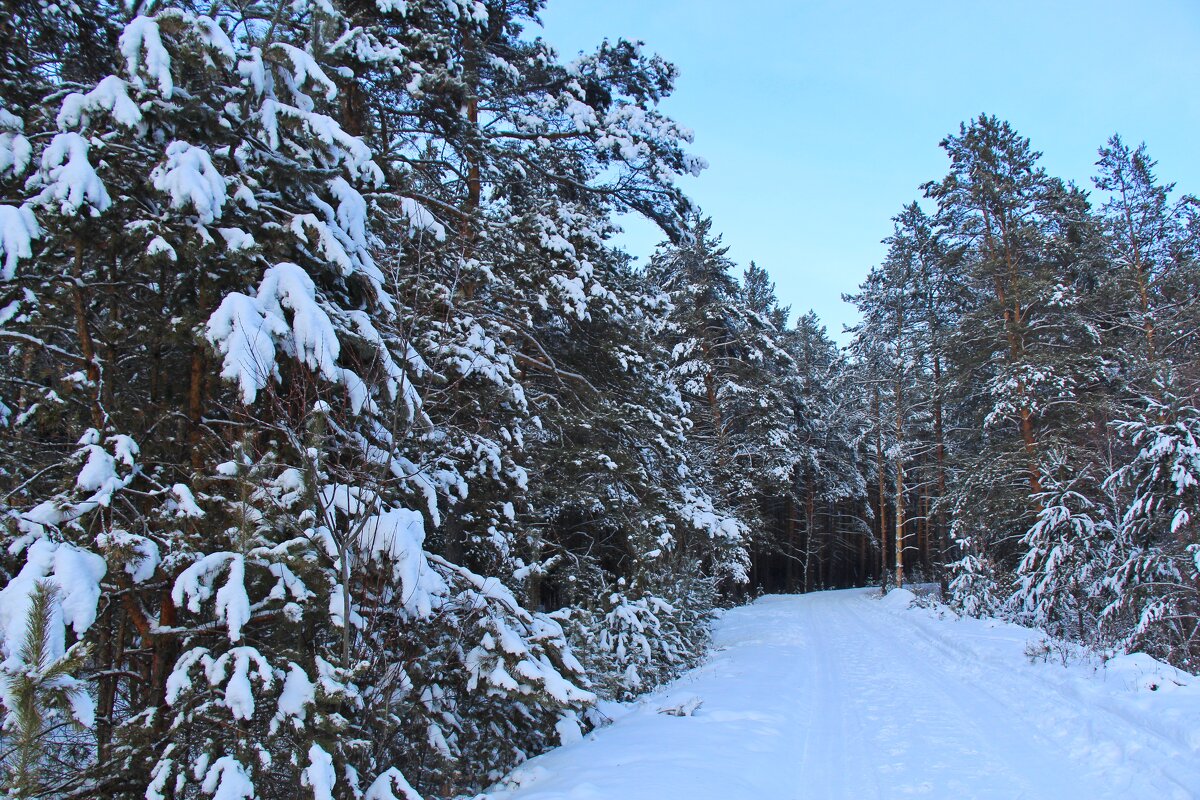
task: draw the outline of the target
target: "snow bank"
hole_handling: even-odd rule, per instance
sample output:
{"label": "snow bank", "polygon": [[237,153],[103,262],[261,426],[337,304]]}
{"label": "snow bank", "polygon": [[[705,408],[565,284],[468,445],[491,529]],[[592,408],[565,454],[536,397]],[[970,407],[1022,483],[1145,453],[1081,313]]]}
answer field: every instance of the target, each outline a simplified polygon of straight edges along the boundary
{"label": "snow bank", "polygon": [[890,591],[880,601],[885,607],[893,609],[908,609],[916,599],[916,594],[909,589],[901,588],[895,588]]}
{"label": "snow bank", "polygon": [[1169,691],[1183,687],[1191,687],[1196,680],[1195,676],[1190,675],[1143,653],[1132,653],[1114,657],[1105,662],[1103,671],[1106,680],[1131,691]]}

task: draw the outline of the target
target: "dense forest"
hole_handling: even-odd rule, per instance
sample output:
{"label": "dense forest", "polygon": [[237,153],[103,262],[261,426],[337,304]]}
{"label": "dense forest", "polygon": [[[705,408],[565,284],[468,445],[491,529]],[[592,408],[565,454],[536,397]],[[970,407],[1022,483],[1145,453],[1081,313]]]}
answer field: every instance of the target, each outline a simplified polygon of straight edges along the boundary
{"label": "dense forest", "polygon": [[[535,34],[543,0],[296,0],[268,3],[3,0],[0,16],[0,424],[4,554],[0,611],[1,777],[9,797],[417,800],[478,791],[527,758],[603,723],[596,699],[629,699],[702,659],[713,609],[757,594],[908,581],[938,581],[966,613],[1008,616],[1108,652],[1140,649],[1189,669],[1200,669],[1200,412],[1193,404],[1200,377],[1200,206],[1156,177],[1151,155],[1115,136],[1100,149],[1093,189],[1047,176],[1032,145],[1006,122],[980,115],[944,140],[948,171],[894,217],[887,256],[852,298],[863,319],[841,350],[812,313],[791,322],[765,269],[731,262],[717,229],[675,184],[706,165],[689,150],[692,134],[660,111],[677,72],[637,43],[610,41],[568,63]],[[618,215],[652,219],[665,241],[642,265],[614,245]]]}

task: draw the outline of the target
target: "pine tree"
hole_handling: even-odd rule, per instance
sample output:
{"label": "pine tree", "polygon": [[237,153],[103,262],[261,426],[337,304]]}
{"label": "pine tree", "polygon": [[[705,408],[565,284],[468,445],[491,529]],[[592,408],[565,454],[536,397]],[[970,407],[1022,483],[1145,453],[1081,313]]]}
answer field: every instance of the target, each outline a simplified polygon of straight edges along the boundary
{"label": "pine tree", "polygon": [[[795,374],[784,377],[782,385],[791,409],[791,440],[785,452],[790,460],[792,482],[787,495],[789,506],[803,524],[803,543],[792,543],[792,519],[787,519],[782,545],[789,564],[799,564],[799,584],[786,586],[806,591],[822,586],[866,579],[867,555],[874,552],[874,543],[870,541],[870,529],[857,508],[867,499],[866,468],[863,450],[868,424],[862,407],[862,386],[853,370],[812,311],[799,317],[794,328],[788,331],[783,343],[795,363]],[[852,578],[848,569],[838,579],[832,576],[836,566],[856,561],[860,572]]]}
{"label": "pine tree", "polygon": [[[959,537],[978,537],[979,520],[1014,531],[1027,530],[1038,511],[1044,470],[1064,453],[1079,467],[1088,464],[1090,443],[1077,437],[1104,390],[1099,332],[1094,321],[1095,286],[1102,253],[1099,229],[1082,192],[1047,176],[1037,164],[1038,154],[1005,122],[982,116],[943,143],[951,159],[951,173],[941,182],[927,185],[927,193],[939,203],[938,222],[950,251],[964,270],[972,299],[954,338],[956,378],[966,412],[980,438],[965,448],[975,459],[967,462],[954,509]],[[988,552],[987,542],[975,542],[976,557],[992,558],[1005,571],[1015,566],[1015,552]],[[1011,493],[1012,477],[1023,472],[1028,490],[1021,495]],[[1004,542],[1005,534],[995,531],[984,538]]]}
{"label": "pine tree", "polygon": [[[18,576],[0,595],[0,599],[17,605],[4,611],[6,635],[4,650],[6,658],[0,669],[3,686],[0,698],[7,710],[4,724],[11,744],[4,766],[3,782],[7,795],[15,797],[40,797],[54,792],[57,784],[68,779],[59,766],[45,756],[57,748],[65,738],[58,720],[68,717],[76,726],[89,727],[94,724],[94,706],[83,685],[74,675],[83,668],[87,658],[87,646],[78,641],[65,651],[61,598],[57,580],[48,580],[37,575],[44,562]],[[76,554],[68,552],[55,554],[65,561]],[[96,569],[95,557],[87,566]]]}
{"label": "pine tree", "polygon": [[[697,468],[713,482],[708,489],[716,503],[735,512],[743,522],[760,519],[764,498],[783,496],[790,489],[792,432],[782,378],[795,368],[774,322],[780,315],[761,280],[751,285],[752,294],[747,296],[730,272],[733,265],[707,219],[697,219],[688,243],[659,250],[646,268],[649,279],[664,292],[672,307],[667,341],[672,347],[675,380],[688,407],[692,425],[690,445]],[[735,583],[745,581],[745,554],[732,555],[728,575]],[[750,529],[763,529],[760,523]]]}
{"label": "pine tree", "polygon": [[1151,391],[1164,357],[1172,357],[1184,343],[1171,335],[1164,341],[1160,329],[1178,330],[1182,319],[1190,316],[1193,296],[1187,288],[1194,282],[1195,259],[1186,242],[1185,227],[1192,201],[1189,197],[1171,201],[1172,184],[1160,184],[1154,172],[1155,165],[1143,143],[1132,150],[1115,134],[1100,150],[1095,186],[1109,196],[1101,210],[1114,267],[1108,286],[1114,297],[1108,322],[1125,361],[1124,367],[1143,392]]}
{"label": "pine tree", "polygon": [[[878,396],[871,401],[876,428],[876,461],[882,462],[885,449],[890,452],[890,467],[879,470],[878,479],[890,474],[894,552],[900,554],[896,561],[896,580],[901,582],[905,553],[916,560],[913,570],[929,568],[935,550],[939,564],[944,562],[946,528],[944,510],[947,471],[946,400],[949,341],[964,299],[943,239],[918,204],[912,202],[894,218],[888,253],[884,263],[871,272],[857,294],[846,297],[860,308],[864,321],[856,326],[853,347]],[[878,502],[883,504],[885,491],[880,483]]]}
{"label": "pine tree", "polygon": [[1101,619],[1108,634],[1127,648],[1136,648],[1189,668],[1198,664],[1196,636],[1200,619],[1200,600],[1197,596],[1198,569],[1195,558],[1200,549],[1196,534],[1198,446],[1200,430],[1200,411],[1165,386],[1159,386],[1159,399],[1148,398],[1143,413],[1118,425],[1121,434],[1137,452],[1132,459],[1115,470],[1107,482],[1107,488],[1128,490],[1129,498],[1105,558],[1107,603]]}
{"label": "pine tree", "polygon": [[1110,553],[1117,537],[1117,525],[1113,517],[1116,506],[1115,498],[1087,474],[1071,475],[1071,465],[1065,465],[1066,478],[1052,470],[1047,473],[1047,489],[1040,498],[1042,507],[1037,520],[1020,542],[1025,551],[1017,570],[1014,592],[1008,601],[1016,618],[1064,639],[1095,641],[1102,611],[1112,598],[1105,584]]}

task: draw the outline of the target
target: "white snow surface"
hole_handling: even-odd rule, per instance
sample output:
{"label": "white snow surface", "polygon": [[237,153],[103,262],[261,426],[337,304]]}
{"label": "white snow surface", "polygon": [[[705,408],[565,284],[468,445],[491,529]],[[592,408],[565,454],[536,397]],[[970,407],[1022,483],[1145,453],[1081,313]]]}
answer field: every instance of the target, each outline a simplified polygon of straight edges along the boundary
{"label": "white snow surface", "polygon": [[[1144,798],[1200,798],[1200,680],[1141,655],[1118,657],[1106,666],[1084,660],[1029,660],[1025,647],[1045,638],[1040,632],[995,620],[960,618],[948,609],[909,607],[908,593],[880,601],[877,588],[764,598],[726,613],[715,627],[715,652],[708,662],[639,702],[602,708],[615,723],[523,764],[500,785],[476,800],[584,800],[589,798],[717,800],[919,798],[1001,800]],[[686,706],[687,715],[664,712]]]}

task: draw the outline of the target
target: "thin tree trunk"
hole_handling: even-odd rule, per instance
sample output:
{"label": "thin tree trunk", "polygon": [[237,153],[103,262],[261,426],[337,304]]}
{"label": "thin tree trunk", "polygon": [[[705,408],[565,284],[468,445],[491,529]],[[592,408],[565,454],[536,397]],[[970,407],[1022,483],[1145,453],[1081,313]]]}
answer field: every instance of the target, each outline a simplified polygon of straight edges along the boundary
{"label": "thin tree trunk", "polygon": [[[810,486],[806,494],[805,503],[805,538],[803,576],[803,592],[807,593],[813,589],[812,574],[812,562],[814,554],[814,550],[816,546],[813,525],[814,514],[813,510],[814,502],[814,489]],[[819,562],[819,551],[817,555]]]}
{"label": "thin tree trunk", "polygon": [[901,300],[897,298],[896,309],[896,371],[894,385],[895,411],[895,559],[895,577],[897,587],[902,587],[904,580],[904,534],[905,518],[903,444],[904,438],[903,412],[904,406],[904,308]]}
{"label": "thin tree trunk", "polygon": [[878,513],[880,556],[880,567],[879,574],[881,583],[886,585],[888,573],[887,554],[887,516],[885,490],[885,475],[882,438],[882,422],[880,396],[879,388],[875,387],[873,398],[874,414],[876,422],[876,447],[877,467]]}
{"label": "thin tree trunk", "polygon": [[[899,410],[900,406],[898,401],[897,406],[896,428],[897,444],[895,466],[895,578],[897,587],[902,587],[904,580],[904,533],[905,519],[904,484],[904,467],[900,453],[899,445],[902,435],[902,418]],[[899,385],[897,385],[897,400],[899,400]]]}
{"label": "thin tree trunk", "polygon": [[915,562],[924,572],[926,550],[925,546],[927,518],[926,507],[926,492],[923,478],[924,473],[923,468],[919,473],[922,477],[921,481],[916,485],[916,507],[917,515],[914,521],[914,529],[916,557]]}
{"label": "thin tree trunk", "polygon": [[83,278],[84,247],[81,239],[74,239],[74,284],[73,299],[76,328],[87,377],[93,390],[92,409],[93,426],[99,431],[105,427],[105,418],[101,398],[101,372],[97,358],[94,342],[89,326],[87,312],[89,302]]}
{"label": "thin tree trunk", "polygon": [[[160,636],[152,638],[153,658],[150,691],[151,702],[161,710],[154,718],[157,732],[165,732],[169,724],[169,715],[165,713],[166,697],[166,685],[178,648],[175,639],[169,636]],[[178,623],[177,610],[171,596],[170,585],[163,589],[160,598],[160,608],[158,624],[159,628],[172,628]]]}
{"label": "thin tree trunk", "polygon": [[1148,293],[1148,278],[1146,269],[1141,256],[1141,250],[1127,196],[1127,187],[1122,179],[1121,195],[1123,209],[1132,251],[1132,263],[1138,288],[1142,316],[1144,335],[1146,340],[1148,361],[1152,364],[1155,360],[1155,329],[1153,319],[1150,313]]}
{"label": "thin tree trunk", "polygon": [[[1018,329],[1027,311],[1023,310],[1019,290],[1019,269],[1011,244],[1006,221],[1000,220],[1002,246],[998,248],[992,233],[993,219],[986,205],[982,208],[985,224],[985,239],[989,256],[1003,258],[1005,274],[995,273],[993,281],[997,299],[1003,311],[1003,323],[1009,351],[1009,364],[1018,366],[1024,355],[1024,345]],[[1020,434],[1028,462],[1028,476],[1031,500],[1037,505],[1036,496],[1041,493],[1040,472],[1037,463],[1037,445],[1032,412],[1027,401],[1028,389],[1023,378],[1018,378],[1016,391]]]}
{"label": "thin tree trunk", "polygon": [[[710,371],[705,377],[706,399],[709,407],[712,426],[718,443],[722,443],[724,439],[724,430],[722,416],[718,401],[715,380]],[[719,458],[724,450],[723,446],[719,446],[717,454]],[[704,350],[707,357],[708,349],[705,345]]]}
{"label": "thin tree trunk", "polygon": [[98,680],[95,723],[96,757],[99,771],[103,772],[108,762],[112,730],[112,719],[115,700],[118,663],[114,630],[114,620],[118,613],[118,607],[114,604],[110,604],[96,627],[98,634],[97,661],[101,669],[106,673]]}
{"label": "thin tree trunk", "polygon": [[856,571],[856,585],[865,585],[869,571],[867,553],[867,541],[865,536],[858,536],[858,555]]}
{"label": "thin tree trunk", "polygon": [[942,506],[946,493],[945,460],[945,444],[941,387],[941,367],[940,354],[935,353],[933,362],[935,382],[934,393],[934,421],[937,482],[937,511],[935,517],[939,552],[939,573],[943,582],[945,581],[945,565],[948,557],[949,545],[944,509]]}
{"label": "thin tree trunk", "polygon": [[785,561],[785,584],[787,593],[796,591],[795,579],[796,543],[795,504],[793,498],[789,495],[785,502],[785,539],[787,551]]}
{"label": "thin tree trunk", "polygon": [[[466,196],[460,219],[460,236],[462,240],[462,249],[464,262],[472,258],[474,253],[476,214],[480,206],[482,193],[481,182],[481,173],[477,154],[467,154]],[[473,133],[478,133],[479,118],[478,99],[473,96],[467,101],[466,108],[467,120]],[[460,287],[462,297],[467,300],[473,299],[477,287],[474,280],[464,280]]]}
{"label": "thin tree trunk", "polygon": [[[206,399],[208,358],[205,343],[197,342],[193,346],[189,372],[188,407],[187,413],[189,422],[188,435],[189,454],[192,467],[198,470],[203,466],[203,449],[201,445],[203,438],[203,422]],[[198,280],[197,295],[197,306],[200,318],[206,317],[209,309],[208,282],[202,273]]]}

